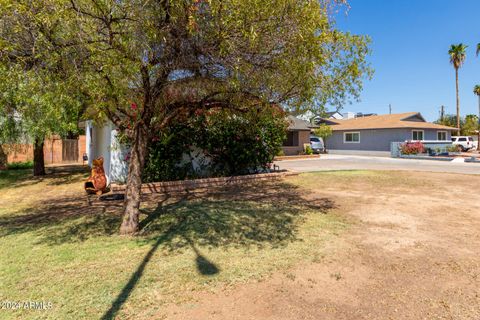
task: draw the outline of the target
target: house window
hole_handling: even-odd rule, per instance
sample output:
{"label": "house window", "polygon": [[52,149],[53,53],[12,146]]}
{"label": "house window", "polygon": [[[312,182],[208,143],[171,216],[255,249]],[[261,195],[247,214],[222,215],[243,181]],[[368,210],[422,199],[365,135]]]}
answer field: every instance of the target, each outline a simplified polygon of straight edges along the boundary
{"label": "house window", "polygon": [[424,131],[422,130],[412,130],[412,140],[424,140]]}
{"label": "house window", "polygon": [[299,144],[299,140],[298,131],[287,131],[287,137],[285,141],[283,142],[283,146],[298,146]]}
{"label": "house window", "polygon": [[344,143],[360,143],[360,132],[345,132],[344,135]]}
{"label": "house window", "polygon": [[437,131],[437,140],[442,141],[446,141],[447,139],[447,132],[445,131]]}

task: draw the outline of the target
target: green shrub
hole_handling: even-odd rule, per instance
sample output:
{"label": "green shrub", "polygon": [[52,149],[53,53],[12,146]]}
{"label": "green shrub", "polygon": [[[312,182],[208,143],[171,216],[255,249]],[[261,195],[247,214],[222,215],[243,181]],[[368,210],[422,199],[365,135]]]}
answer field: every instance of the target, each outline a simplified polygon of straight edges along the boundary
{"label": "green shrub", "polygon": [[17,170],[28,169],[32,169],[33,167],[33,162],[31,161],[26,161],[24,162],[17,162],[7,163],[7,169],[10,170]]}
{"label": "green shrub", "polygon": [[214,110],[197,118],[197,125],[201,128],[198,141],[196,145],[205,151],[212,161],[212,168],[218,175],[233,175],[244,174],[261,169],[266,169],[273,160],[274,156],[280,151],[285,138],[287,125],[284,113],[277,108],[269,106],[243,113],[236,113],[229,110]]}
{"label": "green shrub", "polygon": [[311,155],[313,154],[313,150],[312,150],[311,146],[306,146],[305,149],[305,154],[307,155]]}
{"label": "green shrub", "polygon": [[186,125],[181,126],[177,124],[173,126],[167,131],[156,136],[149,144],[149,148],[143,175],[143,181],[148,182],[161,181],[180,180],[195,176],[191,165],[180,165],[184,153],[187,152],[192,142],[193,137],[188,135],[189,129]]}
{"label": "green shrub", "polygon": [[450,145],[452,146],[447,146],[446,149],[447,152],[459,152],[460,148],[458,145]]}
{"label": "green shrub", "polygon": [[237,111],[212,109],[207,111],[198,110],[190,120],[172,126],[166,131],[155,137],[149,144],[149,151],[143,177],[145,181],[156,181],[177,180],[198,177],[199,173],[195,171],[191,163],[187,161],[182,162],[182,158],[193,150],[201,150],[210,162],[201,166],[202,171],[210,176],[224,176],[245,174],[268,168],[274,157],[279,153],[286,134],[287,123],[283,111],[273,106],[266,106],[241,112]]}

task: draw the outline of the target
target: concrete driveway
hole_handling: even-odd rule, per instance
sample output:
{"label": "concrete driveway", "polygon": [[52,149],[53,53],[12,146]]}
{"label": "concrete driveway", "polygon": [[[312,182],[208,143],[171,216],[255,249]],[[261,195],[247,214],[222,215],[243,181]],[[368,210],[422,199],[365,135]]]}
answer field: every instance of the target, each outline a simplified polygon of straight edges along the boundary
{"label": "concrete driveway", "polygon": [[480,174],[480,163],[464,163],[429,160],[419,160],[391,158],[367,156],[341,155],[328,155],[321,155],[320,158],[307,159],[285,160],[275,162],[280,168],[298,172],[324,171],[339,170],[400,170],[415,171],[438,172],[469,174]]}

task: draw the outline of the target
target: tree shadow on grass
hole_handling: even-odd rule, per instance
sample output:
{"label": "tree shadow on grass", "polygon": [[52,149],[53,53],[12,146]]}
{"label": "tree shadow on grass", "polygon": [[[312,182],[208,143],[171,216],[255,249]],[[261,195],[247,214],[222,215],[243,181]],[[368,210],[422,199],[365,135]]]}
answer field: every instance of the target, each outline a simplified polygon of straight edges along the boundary
{"label": "tree shadow on grass", "polygon": [[[164,195],[153,195],[145,197],[146,208],[140,224],[141,230],[136,240],[152,246],[104,315],[101,319],[113,319],[135,288],[143,273],[146,266],[160,246],[173,252],[186,248],[194,251],[196,255],[195,264],[200,275],[211,276],[221,272],[221,268],[201,253],[199,248],[220,247],[232,246],[246,248],[253,246],[261,248],[265,246],[276,247],[283,246],[294,241],[300,241],[298,231],[308,212],[325,213],[336,206],[334,202],[326,198],[318,198],[305,193],[306,191],[286,182],[276,181],[272,182],[260,182],[238,186],[226,186],[199,192],[172,196]],[[121,220],[123,201],[87,202],[85,195],[74,198],[66,198],[44,203],[36,208],[32,208],[29,214],[0,217],[0,237],[27,232],[34,232],[39,242],[54,245],[71,242],[80,242],[92,238],[116,234]]]}
{"label": "tree shadow on grass", "polygon": [[38,244],[46,244],[53,245],[67,243],[81,242],[94,237],[116,234],[120,221],[121,203],[111,203],[107,206],[93,206],[88,203],[86,196],[80,196],[67,197],[44,202],[35,207],[25,210],[20,214],[4,215],[0,216],[0,237],[30,232],[34,233]]}
{"label": "tree shadow on grass", "polygon": [[[276,182],[251,185],[240,187],[231,187],[211,193],[203,194],[186,194],[180,199],[168,205],[161,204],[142,221],[142,234],[147,237],[161,234],[134,273],[103,316],[102,320],[113,319],[126,301],[135,288],[142,275],[146,265],[161,244],[175,250],[189,245],[196,254],[195,260],[198,272],[206,277],[220,273],[219,267],[202,255],[196,246],[210,246],[214,247],[231,245],[246,247],[253,245],[260,247],[265,245],[278,246],[297,240],[297,228],[305,218],[306,212],[313,211],[319,213],[325,213],[334,208],[335,204],[327,198],[315,198],[305,199],[294,185]],[[163,200],[167,202],[168,198]]]}
{"label": "tree shadow on grass", "polygon": [[59,185],[67,183],[72,183],[84,181],[88,175],[88,167],[80,165],[63,165],[65,166],[47,167],[45,176],[33,177],[33,169],[5,170],[0,171],[0,189],[10,188],[15,188],[37,184],[41,182],[46,181],[48,185]]}

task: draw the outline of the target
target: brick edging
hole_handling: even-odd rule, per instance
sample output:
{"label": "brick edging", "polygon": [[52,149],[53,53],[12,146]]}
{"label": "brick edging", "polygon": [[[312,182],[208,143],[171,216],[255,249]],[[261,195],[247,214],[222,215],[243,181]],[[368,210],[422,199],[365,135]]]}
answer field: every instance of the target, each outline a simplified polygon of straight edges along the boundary
{"label": "brick edging", "polygon": [[[256,174],[236,176],[209,178],[196,179],[188,180],[170,181],[147,183],[142,184],[141,190],[143,194],[154,193],[165,193],[174,192],[191,191],[197,189],[235,184],[250,181],[263,181],[280,179],[289,176],[299,175],[295,172],[286,171],[284,172],[280,172]],[[126,187],[125,185],[111,184],[110,188],[112,192],[116,193],[125,191]]]}
{"label": "brick edging", "polygon": [[314,154],[312,155],[300,155],[282,156],[278,156],[274,157],[274,161],[291,160],[301,159],[320,158],[320,155],[318,154]]}

